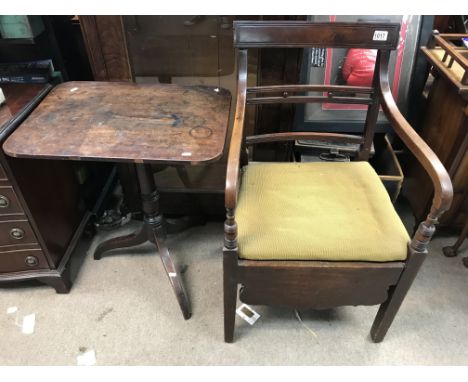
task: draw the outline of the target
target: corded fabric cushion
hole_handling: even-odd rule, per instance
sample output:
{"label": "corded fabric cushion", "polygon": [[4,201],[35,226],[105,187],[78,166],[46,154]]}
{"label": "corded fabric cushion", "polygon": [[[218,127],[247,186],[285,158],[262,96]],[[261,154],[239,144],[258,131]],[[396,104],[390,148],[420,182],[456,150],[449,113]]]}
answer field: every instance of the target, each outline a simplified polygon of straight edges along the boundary
{"label": "corded fabric cushion", "polygon": [[334,261],[370,261],[375,262],[398,261],[406,259],[409,236],[394,207],[382,182],[372,167],[366,162],[315,162],[310,163],[251,163],[243,169],[242,181],[235,215],[238,228],[239,257],[244,259],[259,260],[311,260]]}

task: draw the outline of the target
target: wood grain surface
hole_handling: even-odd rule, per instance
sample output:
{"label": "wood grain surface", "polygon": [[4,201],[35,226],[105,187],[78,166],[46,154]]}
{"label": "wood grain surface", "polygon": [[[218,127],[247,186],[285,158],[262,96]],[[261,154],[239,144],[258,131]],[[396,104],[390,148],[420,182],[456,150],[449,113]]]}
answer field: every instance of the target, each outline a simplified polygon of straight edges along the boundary
{"label": "wood grain surface", "polygon": [[221,88],[198,86],[193,87],[187,86],[153,84],[141,85],[131,83],[101,82],[68,82],[55,87],[38,107],[8,139],[4,145],[4,152],[13,157],[82,160],[127,161],[138,163],[164,162],[169,163],[193,163],[214,161],[222,155],[227,129],[231,96],[229,92]]}
{"label": "wood grain surface", "polygon": [[[298,47],[323,47],[346,48],[391,49],[396,49],[398,42],[400,25],[396,23],[357,23],[335,22],[331,24],[326,22],[292,21],[234,21],[234,44],[237,48]],[[375,32],[386,32],[385,38],[381,39],[376,38]]]}
{"label": "wood grain surface", "polygon": [[29,102],[35,96],[46,86],[43,84],[1,84],[0,86],[8,102],[0,106],[0,131],[5,124]]}

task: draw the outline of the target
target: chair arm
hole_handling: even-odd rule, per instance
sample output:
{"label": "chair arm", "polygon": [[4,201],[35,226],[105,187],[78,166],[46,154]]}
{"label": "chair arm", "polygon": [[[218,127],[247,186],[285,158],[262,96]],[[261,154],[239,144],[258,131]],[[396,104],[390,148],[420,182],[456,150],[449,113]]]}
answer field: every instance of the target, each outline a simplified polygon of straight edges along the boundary
{"label": "chair arm", "polygon": [[453,196],[452,182],[445,168],[436,155],[420,136],[413,129],[400,112],[391,93],[388,76],[389,51],[381,51],[382,57],[379,68],[379,87],[380,101],[385,114],[392,125],[396,133],[421,164],[431,178],[435,192],[430,212],[425,222],[422,223],[411,244],[412,248],[418,251],[425,251],[428,243],[435,229],[434,225],[443,213],[450,208]]}
{"label": "chair arm", "polygon": [[247,50],[239,50],[237,59],[238,63],[238,76],[237,97],[235,115],[230,143],[228,156],[227,167],[225,193],[225,207],[232,210],[236,207],[237,201],[241,152],[242,147],[246,102],[247,74]]}

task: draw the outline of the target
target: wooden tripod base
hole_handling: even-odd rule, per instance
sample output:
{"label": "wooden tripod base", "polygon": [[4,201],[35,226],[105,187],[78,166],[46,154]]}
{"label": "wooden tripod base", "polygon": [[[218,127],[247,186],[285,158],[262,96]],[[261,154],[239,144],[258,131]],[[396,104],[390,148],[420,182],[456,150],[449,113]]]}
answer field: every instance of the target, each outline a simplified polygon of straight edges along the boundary
{"label": "wooden tripod base", "polygon": [[144,221],[143,227],[139,231],[132,234],[110,239],[99,244],[95,249],[94,256],[94,260],[100,260],[103,253],[115,249],[132,247],[143,243],[149,241],[155,245],[157,249],[165,270],[167,274],[185,319],[191,318],[191,310],[189,300],[182,281],[180,272],[178,272],[175,266],[166,243],[166,232],[164,218],[160,212],[159,203],[159,195],[154,180],[151,168],[148,164],[137,164],[136,167],[141,193]]}

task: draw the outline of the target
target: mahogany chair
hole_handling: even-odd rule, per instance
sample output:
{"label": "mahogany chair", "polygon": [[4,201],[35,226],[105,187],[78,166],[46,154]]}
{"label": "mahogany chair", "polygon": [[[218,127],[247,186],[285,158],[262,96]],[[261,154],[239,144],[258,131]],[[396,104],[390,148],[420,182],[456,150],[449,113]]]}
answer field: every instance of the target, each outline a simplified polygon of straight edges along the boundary
{"label": "mahogany chair", "polygon": [[[427,248],[438,219],[450,206],[453,194],[451,181],[441,162],[400,113],[390,91],[388,72],[390,50],[397,48],[400,24],[376,23],[249,22],[237,21],[234,25],[234,41],[237,51],[238,84],[235,117],[228,159],[225,199],[226,214],[223,256],[225,342],[233,342],[238,284],[242,285],[238,296],[242,302],[254,305],[268,305],[301,309],[325,309],[347,305],[381,305],[370,331],[373,342],[382,341],[428,252]],[[378,50],[372,86],[364,87],[326,85],[291,85],[247,87],[247,57],[249,48],[290,48],[295,47],[365,48]],[[413,238],[409,237],[379,177],[367,162],[380,106],[400,139],[417,158],[431,177],[435,191],[432,207],[425,221],[421,222]],[[297,132],[244,136],[244,119],[246,104],[305,103],[348,103],[368,105],[362,136],[314,132]],[[247,146],[265,142],[307,139],[360,143],[357,161],[351,162],[295,163],[248,163]]]}

